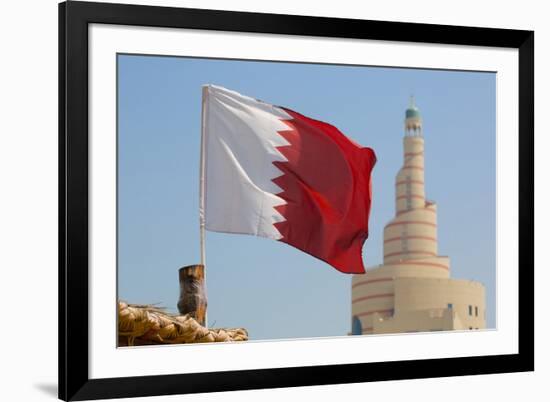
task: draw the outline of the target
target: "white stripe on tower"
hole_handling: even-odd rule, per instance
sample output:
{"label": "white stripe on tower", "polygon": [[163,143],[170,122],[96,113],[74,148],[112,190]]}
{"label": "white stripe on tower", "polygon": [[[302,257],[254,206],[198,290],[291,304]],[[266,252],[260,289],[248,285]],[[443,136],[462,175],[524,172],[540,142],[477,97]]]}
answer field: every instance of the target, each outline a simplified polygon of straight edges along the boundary
{"label": "white stripe on tower", "polygon": [[285,111],[277,107],[217,86],[207,85],[207,110],[205,139],[206,143],[205,178],[206,193],[225,195],[214,199],[206,197],[205,204],[206,228],[213,231],[250,234],[278,240],[282,237],[273,224],[286,220],[274,207],[286,204],[284,200],[276,195],[283,190],[271,180],[284,174],[272,164],[276,161],[288,161],[276,148],[290,144],[277,132],[290,129],[283,121],[292,118]]}

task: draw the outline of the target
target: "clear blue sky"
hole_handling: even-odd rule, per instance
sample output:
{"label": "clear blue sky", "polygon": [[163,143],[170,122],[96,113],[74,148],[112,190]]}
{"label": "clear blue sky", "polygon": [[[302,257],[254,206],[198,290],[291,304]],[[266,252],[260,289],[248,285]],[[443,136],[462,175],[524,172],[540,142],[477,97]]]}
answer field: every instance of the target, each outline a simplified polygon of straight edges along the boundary
{"label": "clear blue sky", "polygon": [[[311,117],[331,123],[356,141],[375,150],[378,160],[373,172],[373,204],[370,222],[370,236],[362,252],[367,267],[381,264],[383,227],[394,215],[394,180],[402,161],[403,119],[410,95],[414,94],[424,120],[426,195],[438,203],[439,254],[451,256],[451,277],[481,281],[486,286],[488,327],[495,326],[495,137],[496,75],[491,73],[258,62],[121,55],[118,60],[119,76],[119,174],[118,178],[119,226],[119,297],[132,303],[158,303],[175,312],[179,294],[178,268],[199,262],[198,190],[201,96],[201,86],[210,82],[268,102],[288,107]],[[208,318],[211,325],[218,327],[246,327],[252,339],[266,339],[346,335],[351,329],[351,276],[340,273],[324,263],[283,243],[257,237],[207,232],[207,262]]]}

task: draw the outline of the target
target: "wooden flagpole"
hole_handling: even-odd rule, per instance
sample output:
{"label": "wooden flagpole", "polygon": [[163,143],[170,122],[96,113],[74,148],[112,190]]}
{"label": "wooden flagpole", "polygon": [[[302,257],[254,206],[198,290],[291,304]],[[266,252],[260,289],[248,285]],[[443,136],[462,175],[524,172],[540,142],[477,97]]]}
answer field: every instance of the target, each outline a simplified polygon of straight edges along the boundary
{"label": "wooden flagpole", "polygon": [[200,264],[187,266],[183,267],[179,269],[179,274],[180,296],[177,305],[179,312],[183,315],[188,314],[196,319],[204,327],[208,328],[207,311],[205,251],[205,145],[205,127],[206,123],[208,87],[203,85],[202,92],[201,133],[199,180],[199,223],[200,245]]}

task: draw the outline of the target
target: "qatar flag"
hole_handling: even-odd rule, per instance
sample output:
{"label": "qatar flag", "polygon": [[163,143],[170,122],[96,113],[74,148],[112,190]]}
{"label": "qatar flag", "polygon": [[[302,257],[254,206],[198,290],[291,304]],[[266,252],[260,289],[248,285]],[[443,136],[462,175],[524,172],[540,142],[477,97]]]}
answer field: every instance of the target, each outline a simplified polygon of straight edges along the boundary
{"label": "qatar flag", "polygon": [[287,108],[266,103],[218,86],[208,85],[203,87],[203,126],[201,174],[201,225],[211,231],[256,235],[284,242],[324,261],[343,273],[364,273],[362,247],[368,236],[368,223],[371,204],[371,171],[376,161],[373,149],[361,146],[348,138],[332,125],[307,117]]}

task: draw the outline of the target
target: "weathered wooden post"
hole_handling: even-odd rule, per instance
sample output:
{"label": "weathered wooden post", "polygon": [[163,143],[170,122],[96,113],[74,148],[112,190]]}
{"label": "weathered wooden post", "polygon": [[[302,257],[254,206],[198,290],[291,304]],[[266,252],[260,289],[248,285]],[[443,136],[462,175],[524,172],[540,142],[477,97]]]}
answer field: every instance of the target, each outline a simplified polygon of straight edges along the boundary
{"label": "weathered wooden post", "polygon": [[201,325],[205,326],[206,322],[207,298],[205,290],[205,276],[204,272],[205,268],[203,264],[197,264],[183,267],[179,269],[180,296],[177,305],[180,315],[188,314],[197,320]]}

